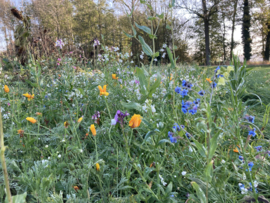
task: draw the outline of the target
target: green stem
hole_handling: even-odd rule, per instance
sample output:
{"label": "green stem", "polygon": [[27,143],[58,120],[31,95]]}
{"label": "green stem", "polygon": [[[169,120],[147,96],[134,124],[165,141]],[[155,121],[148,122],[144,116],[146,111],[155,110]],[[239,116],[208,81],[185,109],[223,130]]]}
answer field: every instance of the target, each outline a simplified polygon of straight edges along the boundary
{"label": "green stem", "polygon": [[[0,111],[0,148],[1,146],[0,151],[0,156],[2,167],[4,178],[5,185],[6,189],[7,197],[9,203],[12,203],[12,198],[10,190],[8,175],[7,168],[5,160],[5,156],[4,154],[6,147],[4,145],[4,137],[3,130],[2,115]],[[1,105],[0,107],[1,109]]]}

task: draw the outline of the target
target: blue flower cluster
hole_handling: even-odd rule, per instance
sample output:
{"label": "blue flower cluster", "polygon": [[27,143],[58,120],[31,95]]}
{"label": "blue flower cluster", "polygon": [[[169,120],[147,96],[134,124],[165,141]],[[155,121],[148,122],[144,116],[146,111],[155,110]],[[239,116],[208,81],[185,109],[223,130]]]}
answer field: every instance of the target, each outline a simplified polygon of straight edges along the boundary
{"label": "blue flower cluster", "polygon": [[175,132],[169,132],[171,131],[168,132],[168,136],[171,142],[173,143],[177,143],[177,139],[179,138],[175,137],[174,136],[175,133],[173,133],[176,132],[179,131],[177,132],[182,131],[180,130],[185,128],[185,126],[184,125],[180,125],[180,126],[176,123],[174,123],[173,128],[173,130]]}
{"label": "blue flower cluster", "polygon": [[[249,171],[252,171],[252,166],[253,168],[254,164],[253,162],[250,162],[248,163]],[[246,171],[248,171],[247,168]]]}
{"label": "blue flower cluster", "polygon": [[255,117],[253,116],[247,115],[244,117],[247,121],[248,119],[248,122],[254,123]]}
{"label": "blue flower cluster", "polygon": [[182,100],[182,105],[181,109],[184,114],[188,113],[187,112],[192,114],[192,115],[196,114],[200,103],[200,99],[199,98],[194,101],[195,102],[190,101],[186,101],[186,102]]}
{"label": "blue flower cluster", "polygon": [[256,146],[255,148],[257,151],[258,152],[262,151],[262,146]]}
{"label": "blue flower cluster", "polygon": [[187,96],[189,91],[193,86],[193,84],[185,80],[183,80],[182,83],[182,88],[177,86],[175,89],[175,92],[179,94],[183,97]]}

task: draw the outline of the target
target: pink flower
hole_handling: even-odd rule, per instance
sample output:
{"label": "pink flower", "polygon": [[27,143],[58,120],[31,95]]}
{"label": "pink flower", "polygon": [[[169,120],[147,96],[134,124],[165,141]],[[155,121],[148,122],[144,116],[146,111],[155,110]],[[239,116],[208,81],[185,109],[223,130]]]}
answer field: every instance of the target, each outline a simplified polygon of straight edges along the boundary
{"label": "pink flower", "polygon": [[8,103],[6,104],[9,106],[12,104]]}
{"label": "pink flower", "polygon": [[58,66],[61,64],[57,63]]}
{"label": "pink flower", "polygon": [[81,58],[81,55],[78,56]]}
{"label": "pink flower", "polygon": [[77,67],[73,66],[74,69],[77,69],[75,68]]}
{"label": "pink flower", "polygon": [[61,58],[56,59],[59,61],[61,61]]}
{"label": "pink flower", "polygon": [[73,52],[70,52],[71,55]]}

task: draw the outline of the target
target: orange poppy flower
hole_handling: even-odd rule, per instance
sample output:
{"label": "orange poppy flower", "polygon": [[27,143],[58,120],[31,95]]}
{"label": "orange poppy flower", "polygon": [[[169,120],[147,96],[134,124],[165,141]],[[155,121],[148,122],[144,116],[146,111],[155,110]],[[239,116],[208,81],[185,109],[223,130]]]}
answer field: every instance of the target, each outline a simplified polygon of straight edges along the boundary
{"label": "orange poppy flower", "polygon": [[100,92],[100,96],[105,95],[103,96],[108,96],[109,94],[110,93],[106,92],[106,85],[103,86],[103,89],[99,84],[98,88]]}
{"label": "orange poppy flower", "polygon": [[142,120],[140,119],[142,119],[141,115],[137,114],[134,114],[129,122],[129,126],[132,128],[135,128],[140,126]]}

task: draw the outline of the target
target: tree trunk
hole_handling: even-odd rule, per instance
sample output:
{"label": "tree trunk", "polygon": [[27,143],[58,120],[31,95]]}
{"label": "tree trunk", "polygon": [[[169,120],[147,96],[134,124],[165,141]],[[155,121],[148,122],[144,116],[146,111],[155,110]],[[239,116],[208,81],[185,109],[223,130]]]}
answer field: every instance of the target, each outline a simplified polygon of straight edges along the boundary
{"label": "tree trunk", "polygon": [[238,0],[236,0],[234,6],[233,16],[232,23],[232,29],[231,40],[230,55],[230,59],[232,59],[232,55],[234,46],[234,35],[235,25],[235,21],[237,9]]}
{"label": "tree trunk", "polygon": [[266,42],[264,55],[264,59],[265,61],[269,61],[269,57],[270,51],[269,50],[270,46],[269,48],[270,44],[270,23],[267,23],[268,32],[267,33]]}
{"label": "tree trunk", "polygon": [[210,47],[209,43],[210,45],[209,41],[210,43],[209,36],[209,17],[207,11],[206,4],[206,0],[202,0],[202,4],[204,16],[203,21],[204,19],[204,25],[205,41],[205,63],[206,65],[210,65],[210,50],[209,45]]}
{"label": "tree trunk", "polygon": [[225,19],[225,15],[223,12],[222,16],[223,14],[223,63],[225,63],[226,59],[226,46],[225,42],[226,38],[225,39],[226,29]]}

